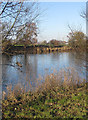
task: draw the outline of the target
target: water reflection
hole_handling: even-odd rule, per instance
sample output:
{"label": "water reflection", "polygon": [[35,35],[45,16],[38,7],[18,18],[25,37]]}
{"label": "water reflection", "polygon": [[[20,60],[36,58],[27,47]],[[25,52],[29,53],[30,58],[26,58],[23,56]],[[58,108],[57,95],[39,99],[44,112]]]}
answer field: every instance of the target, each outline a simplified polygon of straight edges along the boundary
{"label": "water reflection", "polygon": [[[2,72],[3,86],[3,90],[5,90],[7,85],[12,84],[12,86],[16,85],[18,83],[22,83],[20,84],[26,85],[30,83],[33,87],[33,85],[35,86],[36,81],[37,83],[36,79],[37,77],[38,79],[39,75],[44,76],[45,74],[49,74],[53,72],[54,69],[58,71],[63,68],[66,68],[71,67],[75,68],[78,73],[79,71],[79,75],[84,78],[86,78],[86,66],[85,68],[86,62],[86,57],[85,53],[81,54],[74,52],[64,52],[60,53],[43,54],[33,54],[17,55],[11,56],[3,55],[2,60],[3,65],[2,68]],[[22,67],[17,66],[16,62],[19,61],[22,65]]]}

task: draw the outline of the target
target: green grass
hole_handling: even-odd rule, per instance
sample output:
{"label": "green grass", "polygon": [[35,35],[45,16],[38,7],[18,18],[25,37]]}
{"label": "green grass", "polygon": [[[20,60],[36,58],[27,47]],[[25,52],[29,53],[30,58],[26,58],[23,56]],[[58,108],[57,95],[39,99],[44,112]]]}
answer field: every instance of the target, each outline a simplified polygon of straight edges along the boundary
{"label": "green grass", "polygon": [[[79,90],[79,88],[73,91],[72,90],[69,90],[68,93],[64,92],[64,94],[58,94],[60,93],[56,91],[55,94],[50,91],[49,92],[49,93],[45,95],[43,94],[38,96],[37,94],[34,99],[31,97],[35,97],[33,95],[31,96],[25,93],[26,95],[26,96],[25,100],[21,99],[19,100],[18,96],[16,99],[18,101],[13,102],[9,97],[7,100],[3,100],[3,117],[6,118],[12,118],[10,117],[17,118],[22,118],[20,117],[27,118],[52,118],[56,117],[61,118],[59,117],[68,118],[83,118],[87,117],[86,115],[88,108],[86,102],[86,100],[88,97],[86,94],[86,92],[85,87],[81,87],[81,90]],[[70,92],[72,91],[72,93]]]}
{"label": "green grass", "polygon": [[[74,82],[71,86],[71,82],[69,87],[66,82],[66,80],[67,76],[64,81],[61,85],[57,85],[56,75],[53,74],[52,77],[48,76],[46,78],[45,83],[43,83],[43,88],[41,84],[37,90],[33,92],[22,92],[20,89],[19,92],[11,91],[9,89],[9,94],[6,99],[3,96],[3,118],[18,118],[16,119],[25,118],[44,118],[44,119],[48,118],[52,119],[59,118],[74,118],[74,119],[78,118],[87,119],[88,115],[87,98],[88,100],[87,91],[87,83],[83,82],[78,85],[77,86]],[[59,82],[60,84],[60,81]]]}
{"label": "green grass", "polygon": [[[16,46],[25,46],[22,44],[15,44],[17,45],[13,45]],[[33,44],[29,44],[28,46],[33,46]]]}

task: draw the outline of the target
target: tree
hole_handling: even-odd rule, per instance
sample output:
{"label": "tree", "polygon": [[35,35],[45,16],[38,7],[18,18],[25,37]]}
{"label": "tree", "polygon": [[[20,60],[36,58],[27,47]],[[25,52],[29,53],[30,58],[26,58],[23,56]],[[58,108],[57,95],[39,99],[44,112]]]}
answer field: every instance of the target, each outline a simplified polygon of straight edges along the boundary
{"label": "tree", "polygon": [[53,39],[49,42],[49,43],[54,46],[59,46],[60,45],[60,41]]}
{"label": "tree", "polygon": [[73,31],[75,32],[70,32],[67,37],[69,38],[69,41],[68,42],[71,47],[76,48],[85,48],[86,42],[86,37],[84,33],[80,31]]}
{"label": "tree", "polygon": [[[37,25],[39,15],[38,3],[34,2],[12,2],[6,1],[8,2],[2,2],[1,1],[0,6],[2,9],[0,15],[1,20],[2,18],[2,26],[4,26],[1,32],[2,36],[3,36],[2,39],[2,43],[7,42],[5,41],[9,40],[13,41],[13,39],[17,39],[16,41],[16,43],[18,39],[19,40],[23,38],[23,34],[22,36],[21,34],[25,33],[24,36],[28,36],[28,32],[27,31],[27,35],[26,35],[26,34],[27,29],[29,26],[29,24],[33,26],[29,28],[34,28],[35,25],[32,24],[36,24]],[[34,30],[32,35],[31,33],[30,36],[34,36],[34,32],[35,34]],[[20,35],[20,38],[19,36]]]}
{"label": "tree", "polygon": [[45,40],[41,42],[41,45],[47,45],[47,41]]}
{"label": "tree", "polygon": [[18,42],[24,44],[25,47],[30,44],[38,43],[37,42],[37,31],[38,27],[37,27],[36,23],[30,23],[26,25],[28,26],[25,27],[25,30],[23,29],[22,28],[21,32],[19,28],[20,33],[19,31],[19,33],[16,38],[17,41],[20,41]]}
{"label": "tree", "polygon": [[80,15],[81,17],[86,19],[87,22],[88,20],[88,0],[86,3],[86,10],[83,10]]}

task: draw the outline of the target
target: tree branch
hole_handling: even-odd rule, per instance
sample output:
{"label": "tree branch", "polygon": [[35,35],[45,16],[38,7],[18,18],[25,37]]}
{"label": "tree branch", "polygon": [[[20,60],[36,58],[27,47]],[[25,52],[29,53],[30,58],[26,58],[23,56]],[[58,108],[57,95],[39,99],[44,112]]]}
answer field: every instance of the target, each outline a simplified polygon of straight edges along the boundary
{"label": "tree branch", "polygon": [[7,33],[7,34],[4,39],[3,42],[5,41],[8,36],[8,35],[14,26],[18,17],[20,13],[20,12],[23,2],[22,2],[18,13],[16,17],[14,22],[13,23],[13,24],[10,29]]}
{"label": "tree branch", "polygon": [[8,4],[8,2],[7,2],[4,7],[1,13],[0,12],[0,17],[2,15],[4,11]]}

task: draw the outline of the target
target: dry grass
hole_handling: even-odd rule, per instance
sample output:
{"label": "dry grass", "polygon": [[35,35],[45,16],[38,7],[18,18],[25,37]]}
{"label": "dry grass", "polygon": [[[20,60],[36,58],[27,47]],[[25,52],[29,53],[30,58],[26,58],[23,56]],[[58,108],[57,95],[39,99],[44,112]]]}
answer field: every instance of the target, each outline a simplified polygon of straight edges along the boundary
{"label": "dry grass", "polygon": [[[45,76],[44,80],[41,80],[44,78],[40,77],[42,78],[38,81],[37,80],[37,84],[36,87],[35,92],[38,91],[42,92],[40,91],[46,91],[54,89],[64,87],[62,88],[71,89],[69,88],[74,89],[75,89],[79,87],[81,85],[87,82],[86,81],[86,80],[81,78],[81,76],[80,78],[78,74],[73,68],[69,68],[67,69],[63,70],[65,69],[63,69],[58,72],[56,71],[55,70],[52,74],[48,75]],[[40,81],[44,81],[40,84],[39,86]]]}
{"label": "dry grass", "polygon": [[[3,117],[6,118],[11,118],[9,117],[18,118],[22,118],[20,117],[29,118],[44,118],[48,117],[51,118],[55,118],[55,116],[59,118],[62,117],[66,118],[67,117],[78,117],[85,118],[86,116],[86,111],[88,108],[86,107],[86,103],[85,103],[87,98],[86,95],[86,80],[81,79],[78,74],[79,73],[76,73],[74,69],[70,68],[70,69],[61,70],[58,72],[54,71],[54,73],[45,76],[44,79],[41,76],[36,83],[36,85],[35,90],[33,87],[33,89],[31,88],[32,91],[26,91],[26,88],[22,87],[20,84],[15,86],[13,92],[10,85],[7,89],[9,94],[5,95],[5,92],[3,92]],[[75,106],[76,110],[74,108]],[[42,83],[40,82],[43,81]],[[6,97],[6,100],[5,98]]]}

